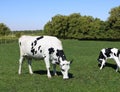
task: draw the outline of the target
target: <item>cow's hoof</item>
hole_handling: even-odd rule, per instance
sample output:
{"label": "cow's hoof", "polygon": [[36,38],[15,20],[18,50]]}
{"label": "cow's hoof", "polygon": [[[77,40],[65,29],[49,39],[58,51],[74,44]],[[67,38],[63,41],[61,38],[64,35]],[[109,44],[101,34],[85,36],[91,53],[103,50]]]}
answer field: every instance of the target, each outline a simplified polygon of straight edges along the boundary
{"label": "cow's hoof", "polygon": [[33,72],[29,73],[32,75],[33,75]]}
{"label": "cow's hoof", "polygon": [[62,80],[68,80],[70,78],[65,78]]}
{"label": "cow's hoof", "polygon": [[18,75],[21,75],[21,73],[18,73]]}
{"label": "cow's hoof", "polygon": [[70,78],[63,78],[64,80],[68,80]]}
{"label": "cow's hoof", "polygon": [[51,76],[48,76],[48,79],[51,79]]}
{"label": "cow's hoof", "polygon": [[56,72],[54,75],[54,76],[58,76]]}

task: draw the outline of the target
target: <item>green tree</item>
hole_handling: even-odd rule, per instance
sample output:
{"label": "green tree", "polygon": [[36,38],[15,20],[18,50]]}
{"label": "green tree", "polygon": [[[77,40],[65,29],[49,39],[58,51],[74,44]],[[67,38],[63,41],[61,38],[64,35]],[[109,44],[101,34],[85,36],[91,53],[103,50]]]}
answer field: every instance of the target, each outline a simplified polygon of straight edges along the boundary
{"label": "green tree", "polygon": [[55,34],[54,33],[53,31],[52,22],[50,20],[49,22],[45,24],[44,29],[44,34],[51,35]]}
{"label": "green tree", "polygon": [[106,21],[106,32],[105,32],[107,40],[108,39],[116,40],[120,39],[120,6],[114,8],[112,8],[109,13],[111,15],[107,18],[109,19]]}
{"label": "green tree", "polygon": [[11,32],[10,30],[5,24],[1,23],[0,24],[0,35],[4,35],[2,36],[7,35]]}
{"label": "green tree", "polygon": [[52,35],[59,37],[66,38],[67,24],[68,26],[67,21],[67,17],[65,16],[59,15],[57,15],[53,17],[51,22],[50,20],[44,27],[44,31],[46,35],[47,32],[47,34]]}
{"label": "green tree", "polygon": [[44,27],[44,30],[45,34],[52,35],[62,38],[68,38],[83,39],[91,39],[100,38],[101,33],[100,35],[101,32],[102,34],[105,27],[104,26],[104,22],[97,18],[95,19],[91,16],[82,16],[78,13],[74,13],[68,16],[58,15],[57,15],[51,18],[53,19],[47,23]]}
{"label": "green tree", "polygon": [[105,23],[105,22],[100,20],[99,18],[94,18],[96,19],[91,18],[92,20],[89,24],[88,22],[89,26],[88,28],[89,30],[89,34],[88,32],[89,38],[94,39],[101,39],[102,38],[103,40],[103,35],[105,31],[105,26],[106,28]]}
{"label": "green tree", "polygon": [[113,7],[109,13],[110,15],[108,19],[109,28],[113,30],[115,30],[120,31],[120,6],[117,7],[114,8]]}
{"label": "green tree", "polygon": [[78,13],[74,13],[68,16],[68,31],[67,35],[68,33],[67,37],[70,38],[82,38],[81,30],[80,27],[81,29],[80,21],[81,15]]}

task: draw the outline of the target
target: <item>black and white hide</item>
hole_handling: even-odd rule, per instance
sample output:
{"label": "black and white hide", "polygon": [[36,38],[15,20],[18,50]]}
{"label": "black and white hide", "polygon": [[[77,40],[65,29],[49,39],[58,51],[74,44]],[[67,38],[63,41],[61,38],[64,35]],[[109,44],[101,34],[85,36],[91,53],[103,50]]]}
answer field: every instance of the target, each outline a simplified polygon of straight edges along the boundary
{"label": "black and white hide", "polygon": [[101,50],[98,58],[98,61],[101,66],[100,67],[100,71],[102,69],[105,64],[107,60],[108,59],[112,59],[116,62],[117,66],[116,73],[120,67],[120,50],[119,50],[116,48],[105,48]]}
{"label": "black and white hide", "polygon": [[18,73],[21,74],[21,70],[23,59],[26,58],[28,59],[28,65],[30,74],[34,74],[33,73],[31,66],[31,60],[32,58],[39,59],[44,59],[47,71],[47,74],[48,78],[51,78],[50,69],[50,60],[53,65],[53,71],[56,76],[56,64],[59,64],[61,69],[61,71],[63,75],[63,79],[67,79],[69,78],[68,73],[69,68],[70,70],[70,62],[66,60],[66,59],[63,49],[61,41],[57,38],[52,36],[24,36],[26,35],[22,36],[19,39],[20,55],[19,64],[19,68]]}

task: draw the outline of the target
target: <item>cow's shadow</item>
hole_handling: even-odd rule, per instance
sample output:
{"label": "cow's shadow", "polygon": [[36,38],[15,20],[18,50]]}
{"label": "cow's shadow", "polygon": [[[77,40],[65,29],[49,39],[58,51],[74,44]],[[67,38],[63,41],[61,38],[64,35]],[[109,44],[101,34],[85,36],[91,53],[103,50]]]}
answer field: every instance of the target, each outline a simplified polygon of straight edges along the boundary
{"label": "cow's shadow", "polygon": [[[47,71],[45,70],[37,70],[32,72],[34,72],[34,74],[44,75],[47,75]],[[69,78],[74,78],[72,73],[68,73]],[[57,76],[62,76],[62,73],[57,71],[56,74],[57,72]],[[54,75],[53,71],[50,71],[51,75],[54,76]]]}
{"label": "cow's shadow", "polygon": [[[114,69],[115,71],[117,69],[117,65],[115,64],[113,64],[106,62],[104,67],[102,68],[109,67],[110,67]],[[120,68],[118,72],[120,73]],[[98,65],[99,67],[101,66],[99,65]]]}

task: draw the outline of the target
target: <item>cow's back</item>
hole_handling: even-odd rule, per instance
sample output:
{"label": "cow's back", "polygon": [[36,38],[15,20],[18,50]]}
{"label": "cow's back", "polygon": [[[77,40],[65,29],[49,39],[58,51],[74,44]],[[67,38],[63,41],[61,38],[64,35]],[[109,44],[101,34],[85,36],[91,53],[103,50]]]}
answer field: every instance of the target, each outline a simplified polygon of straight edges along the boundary
{"label": "cow's back", "polygon": [[[50,47],[48,46],[53,47],[54,47],[62,49],[62,45],[60,40],[57,38],[53,36],[29,36],[23,35],[25,36],[21,36],[19,39],[19,43],[22,44],[24,44],[29,46],[36,41],[36,44],[42,44],[40,45],[45,46]],[[25,45],[25,47],[26,47],[26,46]]]}
{"label": "cow's back", "polygon": [[[49,48],[59,49],[62,50],[62,46],[61,42],[58,38],[51,36],[24,36],[26,35],[22,36],[19,38],[20,50],[23,55],[31,55],[34,53],[31,53],[32,49],[38,50],[40,47],[42,50],[42,51],[41,55],[46,52],[44,51],[48,51]],[[36,54],[36,55],[40,56],[37,54]]]}

